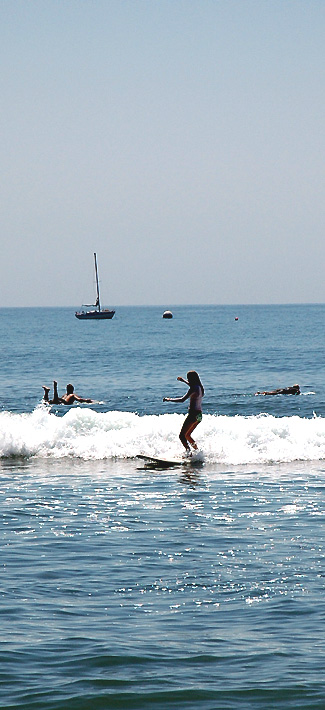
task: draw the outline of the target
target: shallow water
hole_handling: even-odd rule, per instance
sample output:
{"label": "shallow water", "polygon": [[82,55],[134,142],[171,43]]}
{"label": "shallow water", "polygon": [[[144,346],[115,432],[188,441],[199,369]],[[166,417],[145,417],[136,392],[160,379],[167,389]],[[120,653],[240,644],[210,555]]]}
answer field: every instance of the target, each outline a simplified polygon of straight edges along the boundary
{"label": "shallow water", "polygon": [[[0,448],[0,483],[2,556],[1,593],[1,707],[23,709],[189,708],[243,710],[273,708],[324,708],[324,503],[325,457],[324,393],[319,329],[313,340],[312,317],[316,326],[325,315],[324,306],[253,309],[183,309],[167,324],[157,309],[125,309],[110,323],[104,332],[93,331],[91,342],[69,310],[25,309],[21,339],[12,337],[12,319],[22,317],[14,309],[0,321],[8,359],[1,377]],[[161,397],[185,391],[175,378],[196,364],[206,388],[205,415],[196,435],[205,458],[203,467],[189,464],[165,470],[143,465],[135,456],[139,452],[179,455],[178,433],[185,409],[180,405],[163,405]],[[61,391],[65,382],[73,381],[78,391],[105,402],[91,407],[51,408],[40,405],[41,386],[56,377]],[[300,382],[304,397],[254,397],[254,390]],[[51,332],[63,334],[47,342],[48,359],[44,365],[44,328],[37,328],[37,316],[41,323],[52,322]],[[282,332],[272,370],[269,352],[276,329]],[[110,352],[100,374],[98,364],[105,349]],[[70,327],[76,342],[67,348],[66,333]],[[269,326],[259,334],[254,326],[257,320]],[[234,320],[240,312],[241,345]],[[216,321],[218,325],[218,347],[212,337]],[[21,382],[22,392],[15,395],[14,383]],[[292,318],[300,324],[299,339]],[[201,344],[194,336],[202,328]]]}

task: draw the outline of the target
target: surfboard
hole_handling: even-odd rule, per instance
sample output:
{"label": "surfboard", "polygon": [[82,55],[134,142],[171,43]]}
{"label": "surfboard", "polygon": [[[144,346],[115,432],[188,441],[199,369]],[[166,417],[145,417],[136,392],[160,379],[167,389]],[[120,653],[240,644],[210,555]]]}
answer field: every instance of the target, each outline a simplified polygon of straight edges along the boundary
{"label": "surfboard", "polygon": [[185,458],[165,459],[167,458],[156,457],[140,454],[136,457],[142,460],[149,465],[149,464],[154,465],[158,467],[169,467],[189,465],[194,466],[201,466],[204,462],[202,457],[198,458],[196,456]]}

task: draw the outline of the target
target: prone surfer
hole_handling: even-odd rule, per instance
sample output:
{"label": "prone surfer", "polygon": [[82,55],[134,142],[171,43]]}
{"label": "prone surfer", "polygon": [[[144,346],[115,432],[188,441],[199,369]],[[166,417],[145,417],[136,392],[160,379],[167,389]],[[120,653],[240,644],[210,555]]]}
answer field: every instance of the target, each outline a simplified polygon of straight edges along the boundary
{"label": "prone surfer", "polygon": [[204,395],[204,388],[196,371],[189,371],[187,374],[187,380],[181,377],[177,377],[177,380],[183,382],[190,387],[188,391],[183,397],[174,398],[164,397],[162,401],[177,402],[183,402],[190,397],[190,400],[188,414],[181,429],[179,436],[181,442],[187,452],[191,451],[189,444],[196,450],[198,448],[196,443],[193,439],[191,435],[194,430],[202,420],[202,399]]}
{"label": "prone surfer", "polygon": [[83,398],[78,395],[74,392],[74,388],[72,384],[68,384],[66,388],[66,393],[61,397],[59,397],[57,387],[57,383],[55,380],[53,383],[53,399],[49,401],[49,394],[50,388],[43,386],[44,392],[43,401],[47,402],[51,404],[61,404],[70,405],[74,403],[75,401],[83,403],[94,403],[95,401],[89,398]]}
{"label": "prone surfer", "polygon": [[300,390],[300,385],[296,384],[290,387],[276,389],[272,391],[257,392],[254,394],[259,395],[274,395],[283,394],[298,395],[301,393]]}

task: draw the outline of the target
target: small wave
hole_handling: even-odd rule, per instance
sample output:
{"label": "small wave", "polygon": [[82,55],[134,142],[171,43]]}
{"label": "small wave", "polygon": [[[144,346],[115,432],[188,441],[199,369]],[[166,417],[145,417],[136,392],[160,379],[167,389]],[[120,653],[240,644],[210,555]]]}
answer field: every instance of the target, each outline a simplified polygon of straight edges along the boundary
{"label": "small wave", "polygon": [[[0,458],[18,457],[57,458],[70,457],[91,460],[135,458],[139,453],[157,457],[179,457],[182,450],[178,435],[185,416],[180,414],[145,415],[141,416],[132,412],[113,411],[102,413],[82,408],[69,409],[63,416],[58,416],[46,407],[40,406],[29,414],[0,413]],[[325,419],[315,416],[310,419],[295,416],[277,418],[271,415],[261,414],[256,416],[229,416],[205,415],[195,437],[207,463],[223,463],[235,465],[290,462],[299,460],[308,461],[325,459]]]}

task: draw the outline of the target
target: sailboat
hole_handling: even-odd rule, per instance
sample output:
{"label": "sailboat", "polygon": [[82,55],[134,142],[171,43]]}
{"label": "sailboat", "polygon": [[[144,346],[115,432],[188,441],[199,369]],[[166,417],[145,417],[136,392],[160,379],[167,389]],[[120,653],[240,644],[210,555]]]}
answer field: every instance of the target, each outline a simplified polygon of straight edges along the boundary
{"label": "sailboat", "polygon": [[94,253],[94,257],[95,269],[96,280],[97,296],[95,304],[89,305],[84,304],[86,308],[94,308],[94,310],[80,311],[75,311],[75,316],[79,319],[99,320],[108,319],[112,319],[115,313],[115,310],[101,309],[100,303],[99,284],[98,272],[97,259],[97,255],[98,254]]}

